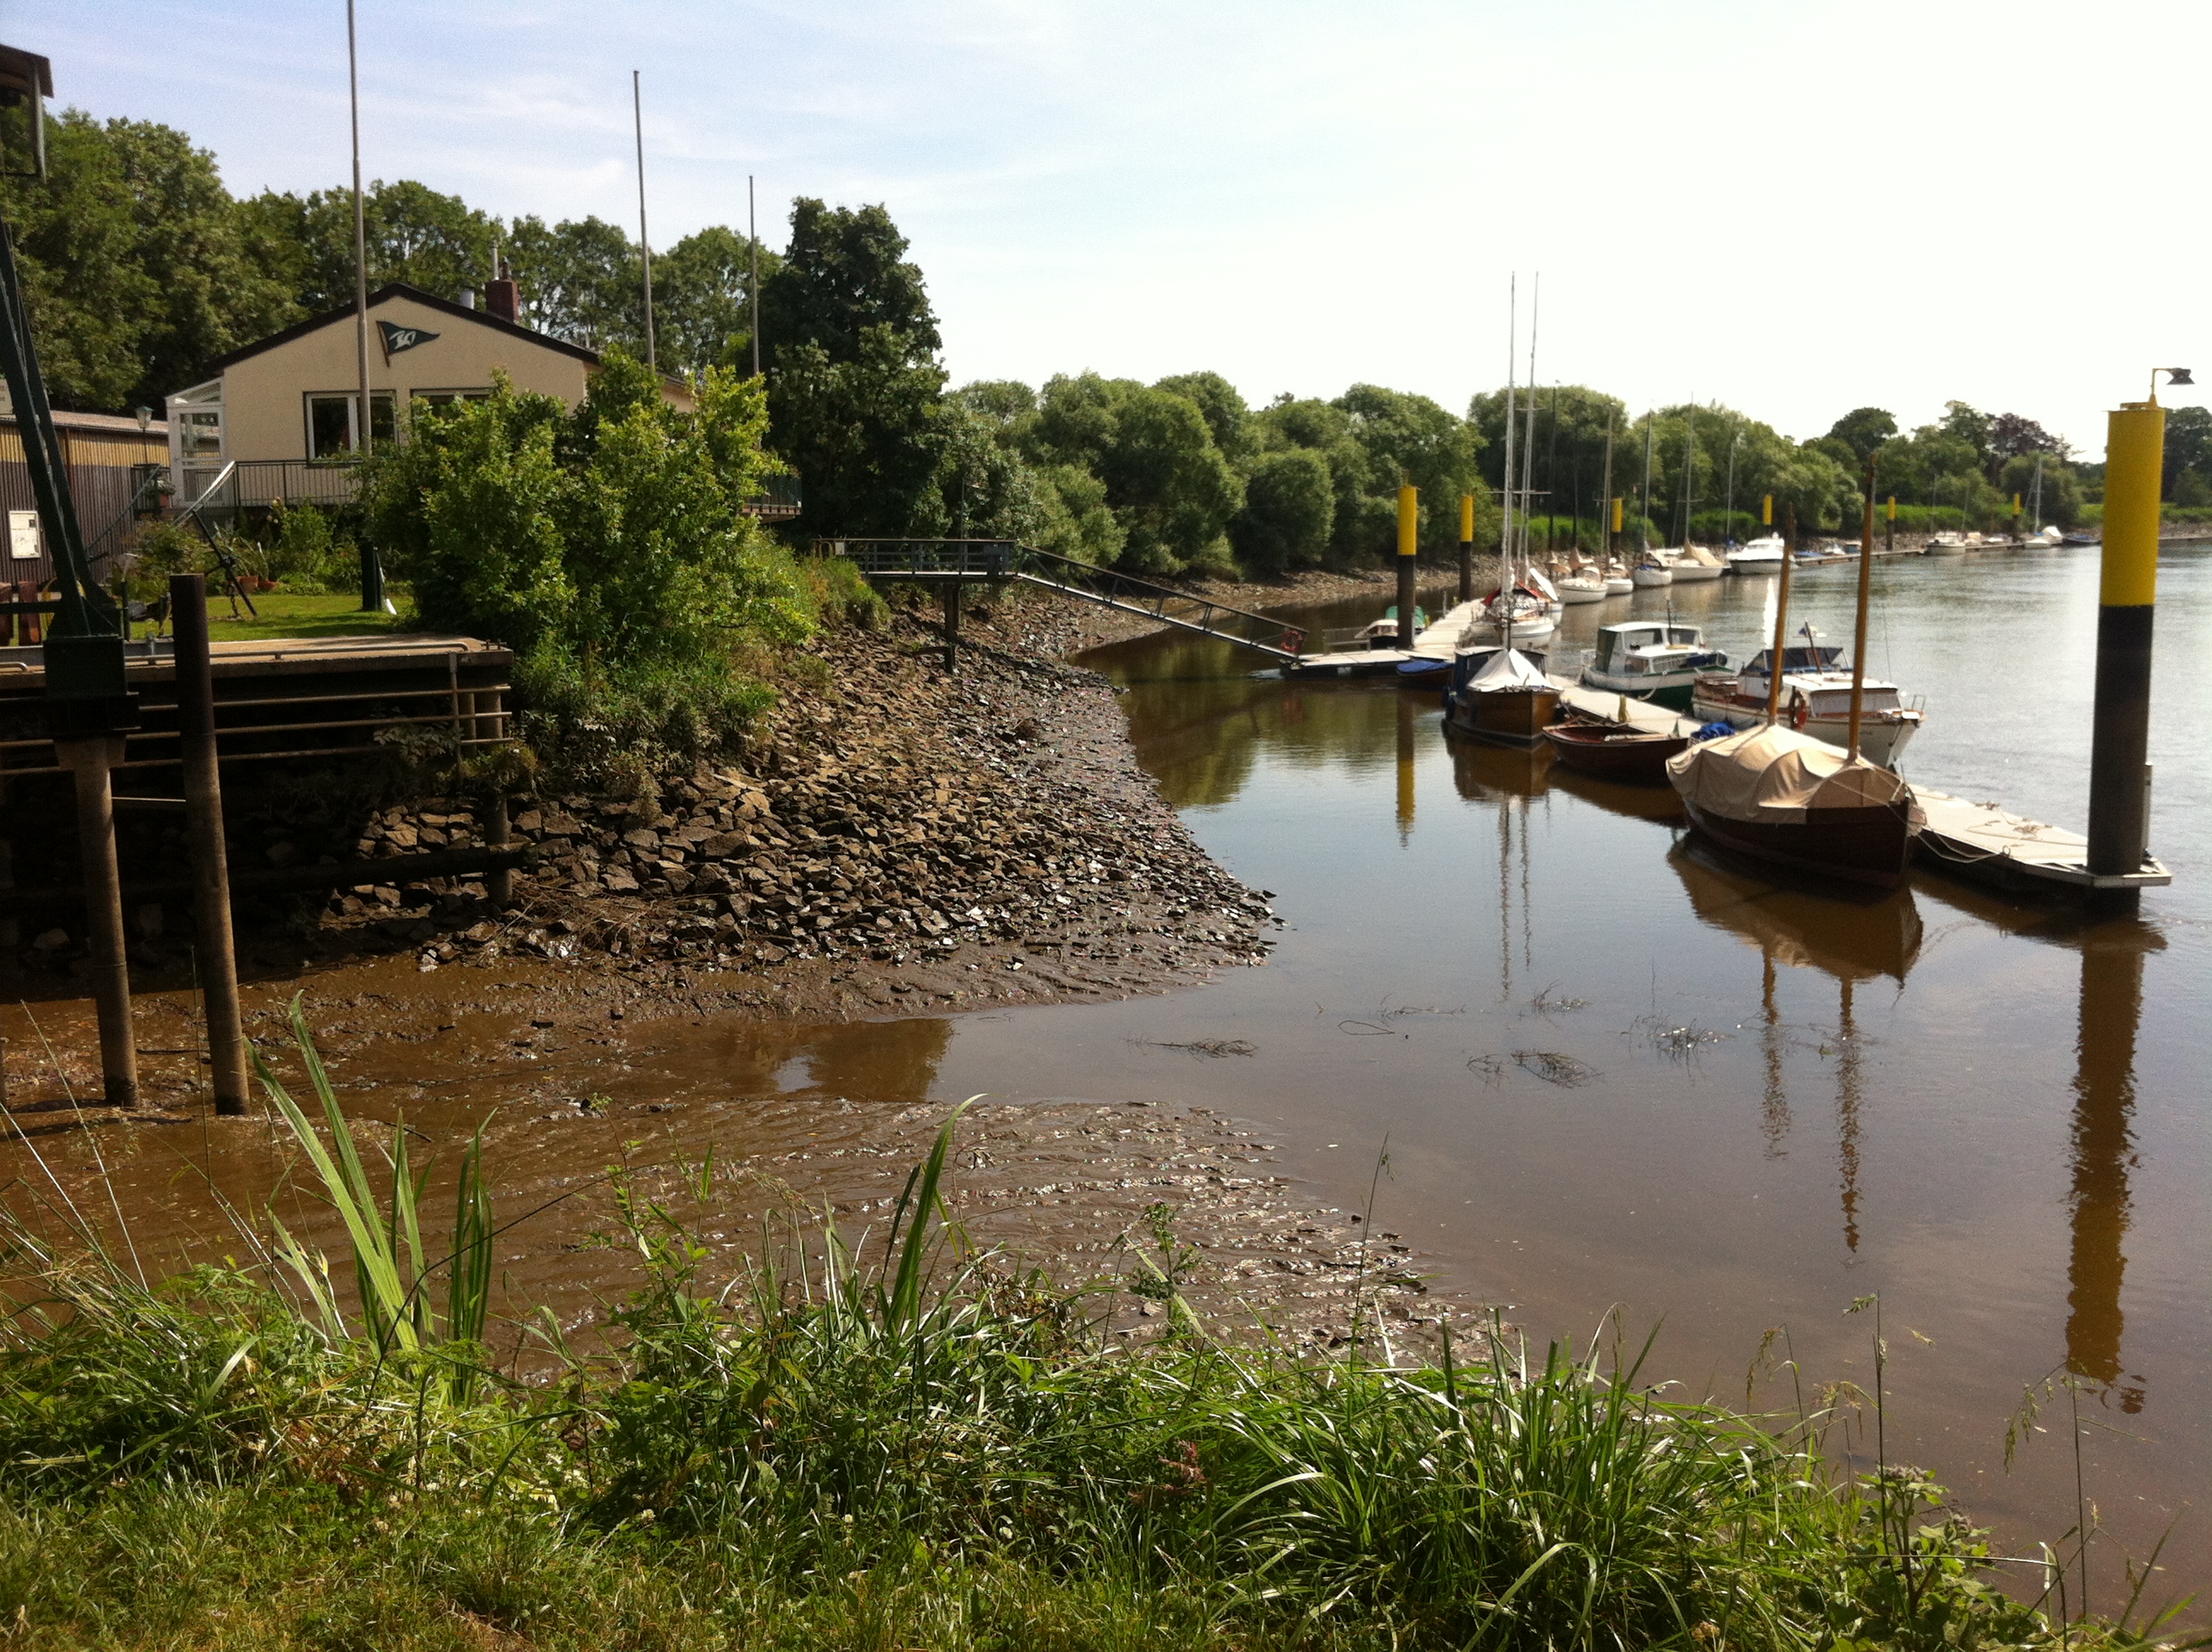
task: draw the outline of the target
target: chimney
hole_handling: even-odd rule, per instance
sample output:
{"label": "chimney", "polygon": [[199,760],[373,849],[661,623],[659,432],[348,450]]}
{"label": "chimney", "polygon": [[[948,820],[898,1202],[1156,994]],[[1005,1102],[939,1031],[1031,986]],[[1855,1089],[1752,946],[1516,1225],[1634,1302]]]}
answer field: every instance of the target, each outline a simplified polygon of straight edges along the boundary
{"label": "chimney", "polygon": [[519,287],[512,277],[503,274],[488,282],[484,291],[485,308],[494,318],[511,323],[519,323]]}

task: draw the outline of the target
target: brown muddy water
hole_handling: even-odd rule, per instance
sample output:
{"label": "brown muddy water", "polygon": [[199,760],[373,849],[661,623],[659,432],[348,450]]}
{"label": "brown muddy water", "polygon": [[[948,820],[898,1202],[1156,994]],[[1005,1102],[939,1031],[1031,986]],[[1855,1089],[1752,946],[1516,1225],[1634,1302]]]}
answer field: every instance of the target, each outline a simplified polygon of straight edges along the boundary
{"label": "brown muddy water", "polygon": [[[351,1090],[438,1130],[501,1108],[491,1154],[538,1197],[586,1183],[614,1157],[659,1164],[714,1143],[783,1152],[783,1168],[894,1159],[949,1104],[978,1091],[1039,1108],[1054,1173],[997,1196],[1048,1240],[1066,1185],[1121,1154],[1133,1213],[1164,1163],[1200,1188],[1240,1175],[1288,1175],[1308,1205],[1365,1212],[1453,1291],[1502,1305],[1530,1333],[1585,1340],[1613,1314],[1631,1345],[1657,1331],[1646,1373],[1740,1406],[1763,1338],[1779,1327],[1810,1390],[1834,1378],[1873,1387],[1870,1316],[1844,1310],[1878,1292],[1888,1345],[1887,1449],[1949,1484],[2014,1554],[2075,1524],[2075,1459],[2063,1395],[2007,1468],[2006,1429],[2027,1389],[2070,1372],[2081,1379],[2081,1464],[2110,1577],[2171,1532],[2153,1599],[2212,1584],[2212,1199],[2204,1055],[2212,1001],[2212,769],[2199,720],[2212,695],[2212,552],[2190,548],[2163,558],[2154,731],[2154,847],[2177,875],[2134,921],[2094,925],[1925,876],[1879,902],[1784,886],[1686,838],[1669,794],[1605,787],[1552,769],[1542,756],[1446,744],[1437,699],[1376,684],[1263,680],[1221,645],[1158,636],[1085,657],[1121,684],[1138,756],[1212,854],[1273,901],[1288,925],[1269,963],[1168,998],[821,1026],[675,1020],[636,1026],[453,1003],[380,1019],[376,1005],[423,990],[410,973],[362,980],[323,1013],[342,1042],[350,1003],[370,1029],[338,1065]],[[1871,668],[1926,699],[1930,718],[1905,764],[1923,783],[2077,828],[2085,817],[2097,553],[2069,550],[1879,562]],[[1771,628],[1771,580],[1724,580],[1569,610],[1553,658],[1590,646],[1597,624],[1673,610],[1742,659]],[[196,1122],[173,1127],[184,1153],[136,1164],[120,1183],[150,1212],[204,1203],[177,1158],[214,1163],[218,1186],[249,1202],[277,1157],[264,1136]],[[529,1249],[528,1283],[580,1300],[599,1274],[589,1221],[572,1216],[561,1244]],[[1800,575],[1793,606],[1834,640],[1848,640],[1854,579],[1845,564]],[[1197,1145],[1158,1122],[1194,1104],[1252,1127]],[[1770,1372],[1750,1393],[1759,1407],[1792,1404],[1789,1375]],[[1373,604],[1299,612],[1309,626],[1364,622]]]}

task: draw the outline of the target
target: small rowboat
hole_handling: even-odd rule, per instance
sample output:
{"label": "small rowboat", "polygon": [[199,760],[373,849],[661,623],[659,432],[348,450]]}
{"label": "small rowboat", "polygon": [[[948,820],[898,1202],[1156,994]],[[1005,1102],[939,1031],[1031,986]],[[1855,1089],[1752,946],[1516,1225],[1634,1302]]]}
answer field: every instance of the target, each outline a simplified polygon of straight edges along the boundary
{"label": "small rowboat", "polygon": [[1449,657],[1417,655],[1401,663],[1396,669],[1395,676],[1398,687],[1420,689],[1442,688],[1449,684],[1453,669],[1453,659]]}
{"label": "small rowboat", "polygon": [[1663,734],[1609,720],[1588,719],[1554,723],[1542,731],[1560,763],[1597,778],[1632,784],[1662,786],[1668,783],[1667,762],[1689,746],[1690,736]]}

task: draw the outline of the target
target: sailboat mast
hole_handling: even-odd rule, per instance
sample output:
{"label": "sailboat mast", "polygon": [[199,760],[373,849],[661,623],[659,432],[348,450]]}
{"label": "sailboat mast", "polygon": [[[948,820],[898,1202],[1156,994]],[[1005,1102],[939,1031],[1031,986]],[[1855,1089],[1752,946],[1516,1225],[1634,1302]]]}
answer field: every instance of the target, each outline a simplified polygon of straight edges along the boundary
{"label": "sailboat mast", "polygon": [[1876,472],[1876,460],[1870,454],[1867,463],[1854,645],[1847,760],[1855,763],[1860,756],[1867,638],[1869,624]]}
{"label": "sailboat mast", "polygon": [[2038,452],[2032,492],[2032,504],[2036,531],[2039,534],[2043,527],[2041,514],[2041,487],[2043,477],[2044,454]]}
{"label": "sailboat mast", "polygon": [[1778,719],[1783,677],[1787,633],[1790,588],[1794,556],[1786,551],[1782,559],[1778,585],[1776,623],[1770,663],[1770,686],[1765,715],[1768,726],[1772,726]]}
{"label": "sailboat mast", "polygon": [[1604,449],[1602,488],[1600,503],[1601,520],[1599,528],[1603,562],[1602,572],[1609,575],[1613,551],[1612,521],[1613,502],[1610,492],[1613,445],[1613,415],[1609,409]]}
{"label": "sailboat mast", "polygon": [[1522,516],[1519,543],[1519,562],[1524,570],[1528,562],[1528,544],[1533,512],[1533,474],[1534,431],[1536,412],[1536,380],[1537,339],[1540,304],[1540,273],[1534,279],[1532,303],[1531,340],[1528,358],[1529,374],[1525,428],[1522,455]]}
{"label": "sailboat mast", "polygon": [[1504,455],[1501,489],[1504,510],[1500,549],[1500,598],[1511,590],[1511,552],[1514,521],[1516,428],[1515,374],[1517,369],[1517,272],[1509,279],[1509,382],[1504,413]]}
{"label": "sailboat mast", "polygon": [[1639,551],[1647,556],[1650,550],[1649,539],[1650,513],[1651,506],[1650,486],[1656,412],[1647,411],[1646,438],[1639,516]]}
{"label": "sailboat mast", "polygon": [[1692,461],[1695,441],[1694,416],[1688,421],[1686,428],[1684,474],[1680,509],[1681,533],[1679,542],[1686,550],[1690,541],[1690,519],[1692,499],[1692,491],[1693,482]]}

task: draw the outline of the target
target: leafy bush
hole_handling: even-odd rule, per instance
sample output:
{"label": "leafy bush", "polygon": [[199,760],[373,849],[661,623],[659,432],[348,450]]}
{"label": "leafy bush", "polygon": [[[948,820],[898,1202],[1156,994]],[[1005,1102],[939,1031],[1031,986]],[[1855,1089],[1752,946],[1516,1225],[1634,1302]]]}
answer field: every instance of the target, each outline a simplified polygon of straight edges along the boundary
{"label": "leafy bush", "polygon": [[811,634],[817,613],[794,560],[739,508],[775,463],[762,452],[767,409],[760,383],[711,368],[696,382],[696,413],[684,413],[665,402],[657,374],[614,349],[573,414],[551,397],[517,391],[501,377],[490,398],[417,414],[408,441],[374,459],[364,488],[370,525],[394,575],[409,582],[422,622],[508,644],[523,659],[517,680],[527,728],[556,762],[586,769],[618,755],[629,765],[699,754],[731,736],[766,700],[765,689],[738,680],[732,653],[748,645],[787,645]]}

